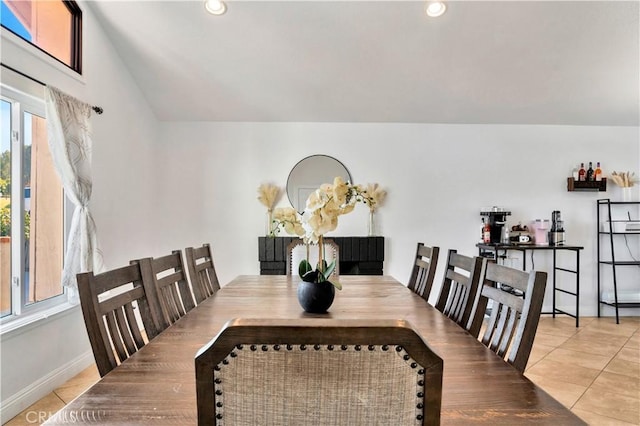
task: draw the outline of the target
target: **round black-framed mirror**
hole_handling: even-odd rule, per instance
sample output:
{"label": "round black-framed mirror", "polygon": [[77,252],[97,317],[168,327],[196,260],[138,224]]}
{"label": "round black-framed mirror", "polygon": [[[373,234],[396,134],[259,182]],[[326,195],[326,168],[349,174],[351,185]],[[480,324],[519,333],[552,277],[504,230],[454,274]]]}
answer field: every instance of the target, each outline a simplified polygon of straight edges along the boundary
{"label": "round black-framed mirror", "polygon": [[309,195],[324,183],[333,183],[335,177],[340,176],[347,182],[352,182],[351,176],[348,170],[344,164],[335,158],[324,154],[315,154],[304,158],[297,163],[292,169],[288,177],[286,187],[287,195],[293,208],[301,214],[304,210],[306,205],[306,201]]}

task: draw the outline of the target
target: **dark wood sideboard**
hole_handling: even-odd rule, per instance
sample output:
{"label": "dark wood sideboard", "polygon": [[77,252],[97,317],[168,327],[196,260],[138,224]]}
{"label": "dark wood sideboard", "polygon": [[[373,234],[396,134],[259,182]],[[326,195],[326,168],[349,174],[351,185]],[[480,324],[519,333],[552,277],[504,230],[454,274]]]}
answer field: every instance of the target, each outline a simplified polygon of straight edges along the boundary
{"label": "dark wood sideboard", "polygon": [[[340,248],[339,259],[340,275],[383,275],[384,249],[384,237],[333,237],[326,237],[334,240]],[[286,275],[286,249],[289,243],[298,237],[258,237],[258,244],[260,271],[260,275]]]}

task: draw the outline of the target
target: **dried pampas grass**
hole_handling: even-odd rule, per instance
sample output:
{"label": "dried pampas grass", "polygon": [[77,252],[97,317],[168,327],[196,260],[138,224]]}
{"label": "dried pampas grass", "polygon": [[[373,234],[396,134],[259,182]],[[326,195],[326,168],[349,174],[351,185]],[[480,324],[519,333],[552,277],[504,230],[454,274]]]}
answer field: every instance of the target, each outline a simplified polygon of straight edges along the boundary
{"label": "dried pampas grass", "polygon": [[368,204],[371,211],[375,211],[379,205],[381,205],[384,200],[386,196],[386,191],[379,187],[378,183],[371,183],[367,185],[365,190],[367,198],[365,202]]}
{"label": "dried pampas grass", "polygon": [[258,195],[257,199],[266,207],[269,212],[271,212],[279,197],[281,193],[280,189],[278,186],[268,183],[262,183],[258,188]]}
{"label": "dried pampas grass", "polygon": [[623,188],[633,187],[636,180],[634,179],[635,173],[629,172],[619,172],[613,171],[610,178],[615,184]]}

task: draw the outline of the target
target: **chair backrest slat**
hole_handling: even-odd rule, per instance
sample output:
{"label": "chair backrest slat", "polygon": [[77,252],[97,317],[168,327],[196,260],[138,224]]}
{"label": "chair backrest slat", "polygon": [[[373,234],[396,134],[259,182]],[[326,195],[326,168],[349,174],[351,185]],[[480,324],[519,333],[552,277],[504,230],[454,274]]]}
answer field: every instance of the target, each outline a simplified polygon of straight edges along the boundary
{"label": "chair backrest slat", "polygon": [[416,254],[414,259],[412,272],[408,284],[408,288],[428,301],[435,276],[437,266],[439,251],[439,247],[435,246],[431,247],[425,246],[422,242],[417,243]]}
{"label": "chair backrest slat", "polygon": [[189,311],[195,307],[195,303],[187,277],[181,250],[174,250],[171,254],[154,258],[146,258],[137,260],[131,262],[139,262],[140,264],[143,281],[148,283],[148,287],[153,287],[160,302],[161,310],[163,315],[160,320],[160,326],[163,329],[174,323]]}
{"label": "chair backrest slat", "polygon": [[467,330],[469,320],[479,285],[485,274],[487,259],[478,257],[471,257],[460,254],[454,249],[450,249],[447,258],[447,268],[444,275],[439,297],[435,307],[451,319]]}
{"label": "chair backrest slat", "polygon": [[532,347],[540,317],[546,284],[547,276],[545,272],[535,271],[527,272],[488,262],[486,269],[485,279],[478,288],[469,322],[469,332],[476,337],[479,337],[489,300],[491,312],[484,331],[480,341],[520,371],[524,372]]}
{"label": "chair backrest slat", "polygon": [[126,336],[128,336],[128,333],[124,333],[124,337],[120,329],[121,327],[120,322],[118,317],[120,313],[120,308],[116,310],[107,313],[105,318],[109,333],[112,339],[114,349],[118,357],[118,361],[121,362],[128,357],[128,352],[126,347]]}
{"label": "chair backrest slat", "polygon": [[[415,265],[419,268],[423,270],[428,270],[430,266],[430,262],[428,262],[422,259],[418,258],[416,261]],[[429,257],[431,254],[430,252]]]}
{"label": "chair backrest slat", "polygon": [[[100,375],[104,375],[142,347],[159,333],[159,319],[162,314],[153,289],[147,288],[142,280],[140,265],[136,263],[96,275],[91,272],[77,274],[78,289],[86,328]],[[138,315],[143,323],[139,324]],[[144,330],[144,336],[140,330]]]}
{"label": "chair backrest slat", "polygon": [[123,341],[128,354],[134,353],[137,349],[132,336],[133,330],[139,327],[131,327],[127,319],[128,311],[131,310],[131,315],[135,320],[135,315],[133,315],[133,308],[129,303],[120,309],[114,311],[116,315],[117,326]]}
{"label": "chair backrest slat", "polygon": [[171,324],[178,320],[181,317],[186,314],[186,312],[183,306],[179,302],[180,297],[174,286],[169,284],[164,287],[159,287],[158,290],[159,299],[162,307],[166,315],[168,323]]}
{"label": "chair backrest slat", "polygon": [[459,285],[459,281],[454,281],[452,284],[447,301],[446,306],[443,313],[451,318],[456,319],[462,317],[466,305],[468,300],[468,293],[465,286]]}
{"label": "chair backrest slat", "polygon": [[196,302],[198,304],[214,294],[220,287],[214,264],[212,257],[211,248],[210,244],[205,243],[200,248],[189,247],[185,249],[185,254],[186,262]]}
{"label": "chair backrest slat", "polygon": [[138,349],[145,345],[144,339],[140,330],[139,327],[133,327],[131,326],[137,324],[137,320],[135,312],[132,304],[128,304],[124,306],[126,321],[126,326],[122,329],[125,331],[130,331],[133,339],[132,346]]}
{"label": "chair backrest slat", "polygon": [[516,324],[519,319],[520,314],[515,310],[511,308],[508,308],[508,322],[506,322],[501,340],[500,345],[496,347],[495,351],[499,356],[504,357],[506,354],[515,332]]}
{"label": "chair backrest slat", "polygon": [[[482,295],[502,305],[511,307],[519,312],[522,312],[524,306],[524,302],[523,298],[519,297],[513,297],[512,298],[513,294],[495,287],[486,286],[482,288]],[[508,282],[502,281],[499,283],[509,285]]]}
{"label": "chair backrest slat", "polygon": [[[184,278],[184,273],[182,272],[175,272],[157,279],[155,283],[161,305],[168,318],[168,322],[172,323],[176,321],[181,317],[186,314],[187,308],[191,309],[195,306],[191,295],[187,293],[187,303],[182,302],[182,295],[178,291],[177,285],[182,284],[181,292],[190,292]],[[154,270],[158,269],[158,265],[154,265]],[[171,268],[171,265],[166,265],[165,268]]]}

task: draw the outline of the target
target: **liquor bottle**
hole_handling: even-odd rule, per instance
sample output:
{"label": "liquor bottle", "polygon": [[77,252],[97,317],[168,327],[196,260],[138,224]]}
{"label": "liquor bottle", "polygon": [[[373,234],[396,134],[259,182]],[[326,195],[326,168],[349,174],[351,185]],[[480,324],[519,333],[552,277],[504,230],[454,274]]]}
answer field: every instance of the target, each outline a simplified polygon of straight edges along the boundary
{"label": "liquor bottle", "polygon": [[581,168],[577,165],[573,168],[572,172],[572,176],[575,182],[579,180],[579,168]]}
{"label": "liquor bottle", "polygon": [[594,174],[595,178],[595,181],[601,181],[602,179],[602,171],[600,167],[600,162],[597,162],[596,167]]}
{"label": "liquor bottle", "polygon": [[581,163],[579,171],[579,181],[585,181],[586,179],[586,171],[584,167],[584,163]]}
{"label": "liquor bottle", "polygon": [[594,181],[594,171],[592,167],[592,162],[589,162],[589,168],[587,169],[586,176],[586,180],[589,181]]}
{"label": "liquor bottle", "polygon": [[491,238],[490,231],[491,230],[490,225],[487,220],[487,222],[484,223],[483,232],[483,243],[487,244],[491,242]]}

